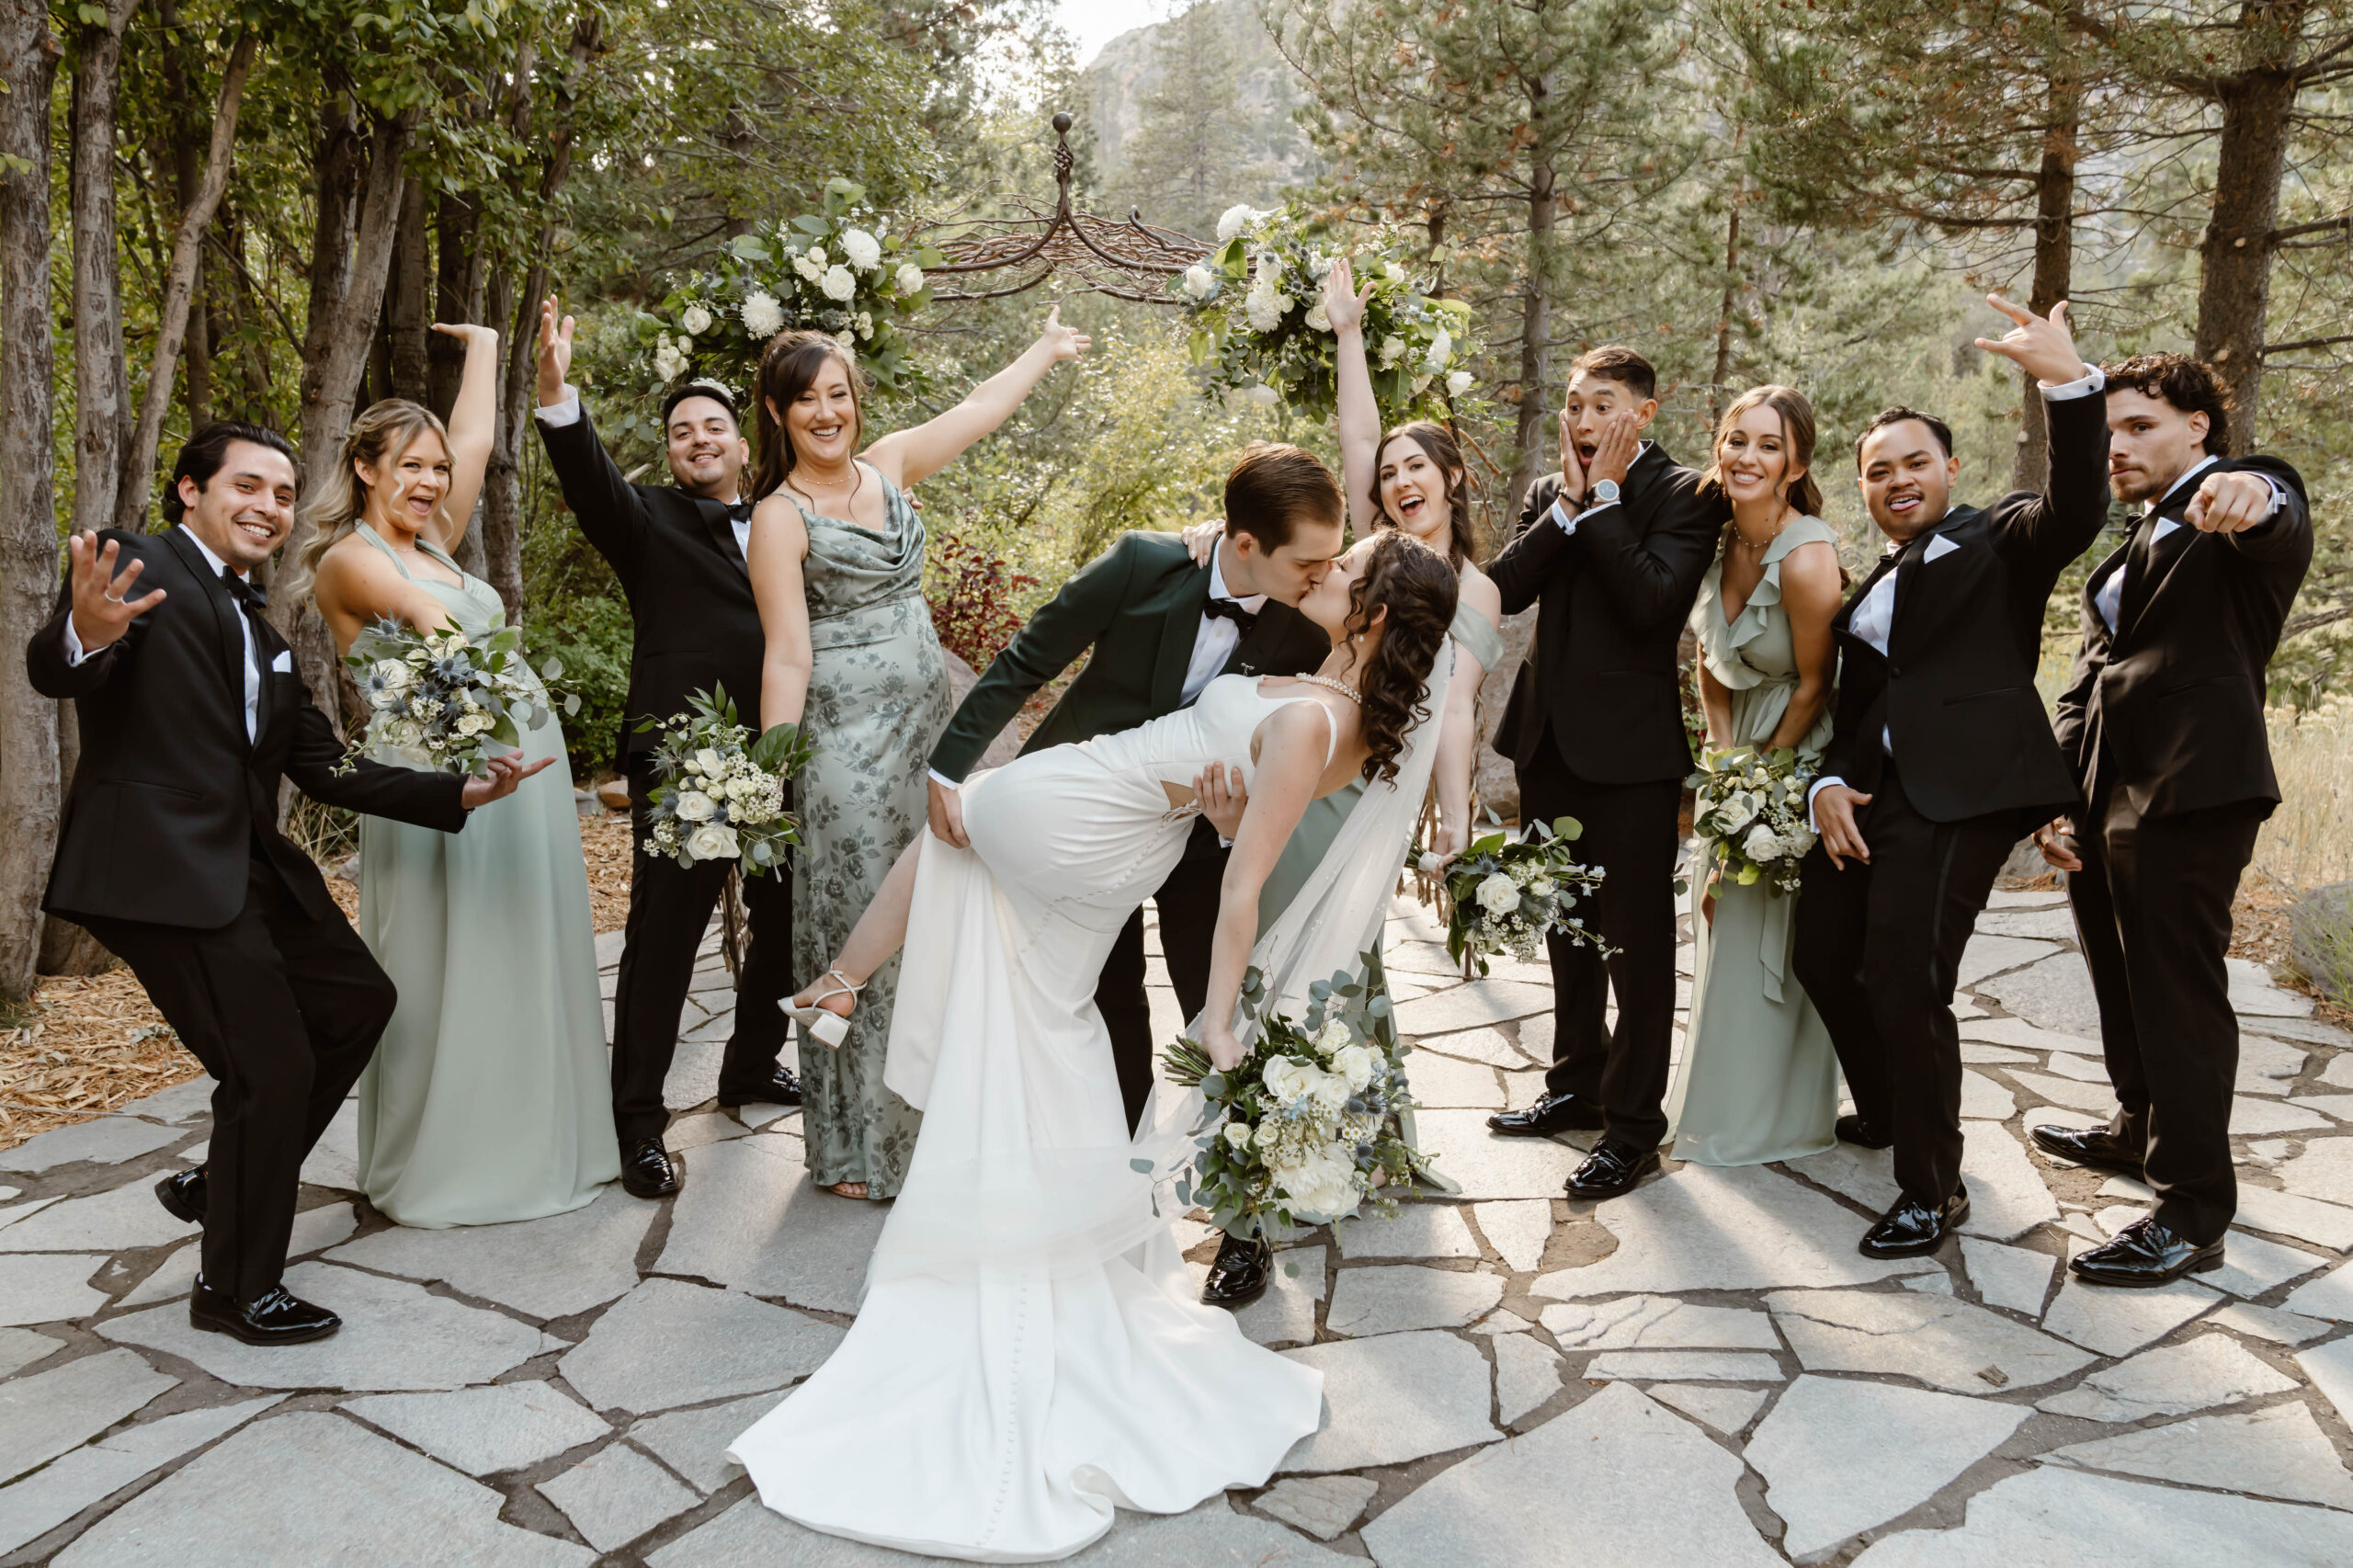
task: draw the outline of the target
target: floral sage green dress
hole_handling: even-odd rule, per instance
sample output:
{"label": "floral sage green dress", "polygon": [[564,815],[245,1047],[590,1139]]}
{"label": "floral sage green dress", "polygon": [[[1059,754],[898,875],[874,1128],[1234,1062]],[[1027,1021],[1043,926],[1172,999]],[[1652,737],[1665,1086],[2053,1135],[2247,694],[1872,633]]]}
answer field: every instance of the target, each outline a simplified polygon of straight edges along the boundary
{"label": "floral sage green dress", "polygon": [[[803,573],[813,660],[803,721],[817,753],[793,784],[803,842],[793,857],[794,960],[801,983],[814,982],[835,958],[900,853],[926,824],[928,756],[951,714],[946,665],[922,590],[926,530],[904,494],[863,463],[866,480],[884,485],[885,524],[881,531],[801,509],[810,540]],[[920,1114],[884,1085],[883,1075],[899,961],[895,957],[870,977],[837,1051],[801,1031],[798,1053],[804,1087],[803,1128],[810,1176],[822,1187],[862,1181],[874,1199],[894,1197],[901,1187],[920,1125]]]}
{"label": "floral sage green dress", "polygon": [[[1720,1165],[1768,1163],[1821,1152],[1832,1146],[1839,1082],[1836,1057],[1827,1029],[1790,969],[1796,894],[1775,892],[1767,883],[1718,885],[1712,926],[1700,912],[1705,878],[1693,878],[1691,916],[1697,943],[1690,1022],[1667,1100],[1674,1158]],[[1790,620],[1781,605],[1780,565],[1790,551],[1810,541],[1836,542],[1834,529],[1817,518],[1791,519],[1766,550],[1761,578],[1737,617],[1727,619],[1721,587],[1722,553],[1702,582],[1689,621],[1709,672],[1729,692],[1733,744],[1764,745],[1780,722],[1799,679]],[[1833,704],[1828,704],[1800,746],[1817,755],[1830,736]]]}

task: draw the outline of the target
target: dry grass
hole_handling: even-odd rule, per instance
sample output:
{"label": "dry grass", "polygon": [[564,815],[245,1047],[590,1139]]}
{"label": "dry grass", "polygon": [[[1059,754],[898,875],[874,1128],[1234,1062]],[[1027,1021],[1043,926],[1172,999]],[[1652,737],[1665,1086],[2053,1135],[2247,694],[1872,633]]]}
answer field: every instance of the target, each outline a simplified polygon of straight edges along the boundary
{"label": "dry grass", "polygon": [[2264,826],[2256,849],[2255,866],[2285,889],[2300,891],[2353,878],[2353,704],[2340,700],[2300,715],[2275,710],[2270,720],[2271,749],[2284,801]]}

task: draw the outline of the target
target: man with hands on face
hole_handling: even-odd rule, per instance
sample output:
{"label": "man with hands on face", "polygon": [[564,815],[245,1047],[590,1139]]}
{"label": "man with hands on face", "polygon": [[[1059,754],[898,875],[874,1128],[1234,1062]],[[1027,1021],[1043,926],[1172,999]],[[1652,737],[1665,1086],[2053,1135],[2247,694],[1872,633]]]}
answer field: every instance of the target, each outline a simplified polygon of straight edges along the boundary
{"label": "man with hands on face", "polygon": [[2313,536],[2302,479],[2275,457],[2229,457],[2228,401],[2207,365],[2178,354],[2131,358],[2106,369],[2109,484],[2118,501],[2143,504],[2120,546],[2091,574],[2082,596],[2082,634],[2073,683],[2058,702],[2056,733],[2088,806],[2039,831],[2045,858],[2063,869],[2099,1008],[2105,1057],[2120,1108],[2107,1128],[2033,1127],[2032,1138],[2051,1154],[2145,1179],[2156,1194],[2150,1214],[2070,1264],[2086,1283],[2149,1287],[2222,1265],[2224,1233],[2235,1210],[2235,1183],[2228,1138],[2239,1038],[2225,969],[2233,900],[2261,824],[2279,800],[2263,716],[2266,667],[2313,554]]}
{"label": "man with hands on face", "polygon": [[30,684],[47,698],[74,699],[82,742],[43,909],[84,926],[129,965],[174,1030],[215,1081],[212,1135],[205,1165],[158,1182],[157,1198],[180,1220],[202,1222],[201,1267],[189,1304],[193,1326],[263,1346],[317,1340],[341,1326],[335,1313],[291,1297],[280,1283],[303,1160],[365,1068],[395,1006],[395,989],[328,893],[316,866],[278,830],[280,778],[324,803],[452,832],[543,766],[494,758],[486,778],[463,778],[361,761],[341,772],[344,744],[315,705],[249,574],[268,560],[291,529],[298,479],[285,437],[256,426],[222,422],[199,430],[180,452],[162,508],[176,527],[154,536],[110,530],[69,540],[70,577],[54,613],[26,648]]}
{"label": "man with hands on face", "polygon": [[[1592,947],[1556,937],[1547,939],[1556,991],[1554,1056],[1542,1097],[1531,1107],[1490,1117],[1490,1130],[1507,1136],[1548,1136],[1573,1129],[1601,1129],[1604,1136],[1565,1185],[1569,1197],[1601,1199],[1625,1193],[1659,1164],[1675,1000],[1673,881],[1682,782],[1693,765],[1682,712],[1677,647],[1729,510],[1722,497],[1702,495],[1699,478],[1643,436],[1657,413],[1655,371],[1629,347],[1591,349],[1574,363],[1559,426],[1563,469],[1530,486],[1516,537],[1486,567],[1507,615],[1539,604],[1537,634],[1493,744],[1517,766],[1523,820],[1547,822],[1566,814],[1582,824],[1579,856],[1607,873],[1597,898],[1598,932],[1614,951],[1606,965]],[[1614,1033],[1604,1028],[1608,994],[1614,986],[1620,1011]]]}
{"label": "man with hands on face", "polygon": [[2018,838],[2073,798],[2075,790],[2034,687],[2045,603],[2062,571],[2091,544],[2107,517],[2101,376],[2076,355],[2063,301],[2045,320],[1991,295],[1988,301],[2018,324],[1999,341],[1976,340],[2037,376],[2048,406],[2052,449],[2047,494],[2015,492],[1985,509],[1952,505],[1960,468],[1943,422],[1902,407],[1879,414],[1857,445],[1860,489],[1890,548],[1833,622],[1842,664],[1834,729],[1810,802],[1820,840],[1803,866],[1793,966],[1830,1032],[1857,1108],[1836,1124],[1840,1139],[1876,1149],[1893,1145],[1900,1197],[1859,1245],[1872,1258],[1929,1253],[1967,1216],[1969,1200],[1960,1175],[1961,1067],[1951,1001],[1961,954],[2001,865]]}

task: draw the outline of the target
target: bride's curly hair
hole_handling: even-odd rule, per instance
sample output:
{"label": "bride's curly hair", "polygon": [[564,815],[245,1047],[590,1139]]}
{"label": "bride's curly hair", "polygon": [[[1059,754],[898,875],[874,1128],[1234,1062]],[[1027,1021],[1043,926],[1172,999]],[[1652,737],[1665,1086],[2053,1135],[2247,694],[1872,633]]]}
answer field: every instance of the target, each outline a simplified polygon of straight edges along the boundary
{"label": "bride's curly hair", "polygon": [[1394,779],[1406,733],[1428,717],[1429,675],[1441,650],[1457,607],[1461,578],[1447,558],[1412,536],[1392,528],[1379,534],[1362,574],[1350,587],[1350,608],[1346,624],[1351,641],[1370,628],[1375,609],[1386,608],[1379,643],[1370,661],[1354,673],[1368,754],[1361,775],[1368,783]]}

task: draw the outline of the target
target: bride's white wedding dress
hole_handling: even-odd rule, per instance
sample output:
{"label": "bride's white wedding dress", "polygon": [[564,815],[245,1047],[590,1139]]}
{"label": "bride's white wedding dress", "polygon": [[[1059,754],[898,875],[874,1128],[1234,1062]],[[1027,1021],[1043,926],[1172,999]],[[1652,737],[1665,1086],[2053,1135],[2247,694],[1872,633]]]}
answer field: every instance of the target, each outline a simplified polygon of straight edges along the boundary
{"label": "bride's white wedding dress", "polygon": [[[1192,707],[1124,733],[1037,752],[969,782],[963,795],[970,850],[923,837],[884,1081],[926,1116],[905,1183],[878,1242],[857,1322],[825,1366],[731,1447],[768,1506],[817,1530],[908,1551],[983,1562],[1051,1561],[1078,1551],[1109,1528],[1115,1507],[1180,1513],[1226,1487],[1263,1485],[1291,1445],[1319,1426],[1322,1374],[1249,1342],[1227,1312],[1199,1305],[1168,1229],[1178,1205],[1154,1186],[1191,1157],[1199,1096],[1162,1093],[1132,1141],[1094,989],[1120,927],[1176,865],[1192,825],[1191,780],[1212,760],[1251,767],[1252,734],[1280,705],[1314,699],[1296,686],[1265,696],[1256,678],[1218,677]],[[1319,870],[1253,954],[1285,1012],[1302,1009],[1309,983],[1351,962],[1377,934],[1430,768],[1423,725],[1409,740],[1395,785],[1370,788]],[[1428,712],[1442,712],[1448,656],[1442,653]]]}

